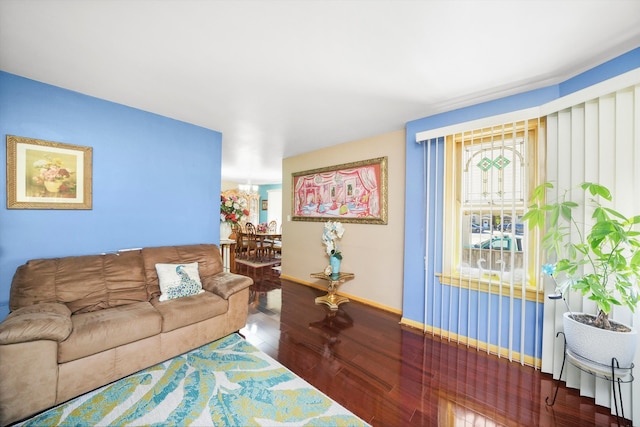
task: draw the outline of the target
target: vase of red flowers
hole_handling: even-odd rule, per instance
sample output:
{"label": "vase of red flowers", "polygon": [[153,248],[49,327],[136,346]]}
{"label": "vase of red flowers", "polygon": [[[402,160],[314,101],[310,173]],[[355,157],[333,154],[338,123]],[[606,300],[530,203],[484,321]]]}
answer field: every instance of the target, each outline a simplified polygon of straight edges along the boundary
{"label": "vase of red flowers", "polygon": [[249,212],[247,208],[247,200],[234,194],[228,195],[221,195],[220,214],[220,219],[221,223],[220,230],[220,239],[228,239],[232,230],[232,226],[240,223],[244,217],[248,216]]}

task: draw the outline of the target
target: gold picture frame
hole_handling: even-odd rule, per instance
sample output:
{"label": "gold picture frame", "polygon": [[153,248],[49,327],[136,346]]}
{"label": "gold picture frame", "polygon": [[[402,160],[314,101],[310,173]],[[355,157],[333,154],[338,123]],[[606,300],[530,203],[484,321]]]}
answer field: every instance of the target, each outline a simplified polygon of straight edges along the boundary
{"label": "gold picture frame", "polygon": [[334,220],[345,222],[387,225],[387,201],[388,183],[387,156],[366,160],[315,169],[292,174],[292,220],[297,221],[325,221]]}
{"label": "gold picture frame", "polygon": [[81,146],[17,136],[7,135],[6,139],[7,159],[7,209],[92,209],[92,148]]}

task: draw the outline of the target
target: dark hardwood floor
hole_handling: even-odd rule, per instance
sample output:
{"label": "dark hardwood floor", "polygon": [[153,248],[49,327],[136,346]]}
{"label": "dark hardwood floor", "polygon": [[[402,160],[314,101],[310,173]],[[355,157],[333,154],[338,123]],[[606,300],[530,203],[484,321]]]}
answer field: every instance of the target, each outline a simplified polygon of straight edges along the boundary
{"label": "dark hardwood floor", "polygon": [[247,326],[241,331],[247,340],[280,362],[292,371],[370,424],[377,426],[616,426],[616,417],[609,415],[609,409],[594,404],[592,399],[580,397],[577,390],[561,387],[555,405],[549,408],[544,399],[552,394],[555,384],[551,376],[530,368],[424,334],[420,331],[399,325],[400,316],[353,301],[341,305],[339,310],[332,312],[324,305],[315,305],[314,297],[324,294],[320,290],[267,275],[259,276],[252,288]]}

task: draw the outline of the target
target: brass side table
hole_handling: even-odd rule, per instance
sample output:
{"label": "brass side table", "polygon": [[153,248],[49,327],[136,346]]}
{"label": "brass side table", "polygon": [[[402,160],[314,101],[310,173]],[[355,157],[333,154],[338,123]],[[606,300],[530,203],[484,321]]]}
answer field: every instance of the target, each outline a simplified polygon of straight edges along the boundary
{"label": "brass side table", "polygon": [[329,282],[328,288],[328,292],[326,295],[315,298],[315,304],[326,304],[332,310],[337,310],[339,305],[346,302],[350,302],[348,298],[338,295],[337,294],[338,287],[347,280],[353,279],[356,274],[340,272],[341,273],[328,275],[321,273],[312,273],[310,277],[314,278],[326,280]]}

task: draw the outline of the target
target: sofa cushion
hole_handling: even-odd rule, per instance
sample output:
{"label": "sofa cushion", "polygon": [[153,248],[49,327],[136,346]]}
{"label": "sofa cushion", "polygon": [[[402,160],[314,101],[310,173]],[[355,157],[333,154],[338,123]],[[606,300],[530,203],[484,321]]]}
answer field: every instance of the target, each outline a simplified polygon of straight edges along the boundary
{"label": "sofa cushion", "polygon": [[229,299],[230,296],[253,284],[253,279],[249,277],[233,273],[223,272],[203,279],[203,288],[225,299]]}
{"label": "sofa cushion", "polygon": [[179,298],[197,294],[203,292],[198,269],[198,262],[184,264],[166,264],[160,263],[156,264],[156,270],[158,275],[161,292],[160,301]]}
{"label": "sofa cushion", "polygon": [[55,281],[56,261],[49,259],[38,259],[31,260],[17,268],[12,280],[10,294],[9,307],[10,311],[14,311],[20,308],[40,303],[53,303],[58,302],[55,286]]}
{"label": "sofa cushion", "polygon": [[0,344],[10,344],[40,340],[63,341],[69,336],[72,330],[71,313],[66,305],[59,303],[40,303],[18,309],[9,314],[5,320],[0,325]]}
{"label": "sofa cushion", "polygon": [[162,318],[157,310],[148,301],[135,303],[71,316],[73,331],[66,340],[60,343],[58,354],[58,364],[74,360],[158,334],[162,327]]}
{"label": "sofa cushion", "polygon": [[146,291],[146,280],[141,252],[140,250],[134,250],[117,253],[119,254],[108,254],[104,256],[104,279],[107,290],[108,299],[107,303],[108,307],[114,307],[139,302],[149,301]]}
{"label": "sofa cushion", "polygon": [[228,309],[228,301],[216,295],[209,292],[203,292],[203,293],[182,298],[165,301],[161,301],[157,298],[152,299],[151,303],[158,311],[162,317],[162,332],[167,332],[214,317],[225,314]]}
{"label": "sofa cushion", "polygon": [[151,247],[142,249],[142,255],[147,285],[147,291],[150,299],[161,295],[158,276],[155,265],[159,263],[165,263],[174,264],[198,262],[198,269],[201,280],[223,271],[221,256],[217,246],[210,244],[197,244],[195,245]]}
{"label": "sofa cushion", "polygon": [[10,298],[10,308],[13,312],[19,308],[41,302],[61,302],[66,304],[73,313],[83,313],[140,301],[148,301],[142,256],[139,250],[116,254],[94,255],[32,260],[19,267],[13,279]]}

